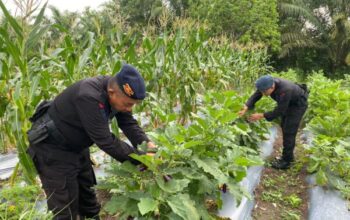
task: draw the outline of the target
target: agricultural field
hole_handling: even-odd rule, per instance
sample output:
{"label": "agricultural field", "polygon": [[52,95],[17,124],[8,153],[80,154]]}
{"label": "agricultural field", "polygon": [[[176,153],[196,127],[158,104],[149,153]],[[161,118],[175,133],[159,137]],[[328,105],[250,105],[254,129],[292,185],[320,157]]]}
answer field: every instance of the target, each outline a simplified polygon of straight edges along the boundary
{"label": "agricultural field", "polygon": [[[321,15],[313,12],[323,5],[314,1],[282,1],[278,0],[258,1],[249,8],[249,1],[170,1],[166,5],[160,1],[106,1],[99,10],[87,9],[81,12],[62,12],[46,3],[40,5],[38,1],[14,1],[27,8],[20,14],[13,14],[4,1],[0,0],[0,220],[35,219],[55,219],[55,215],[47,210],[46,197],[32,159],[26,152],[29,146],[27,132],[31,127],[30,118],[41,101],[52,99],[70,85],[79,80],[100,75],[116,75],[125,62],[134,65],[143,76],[146,84],[147,98],[133,109],[133,115],[158,149],[154,155],[130,155],[142,165],[134,165],[128,161],[121,163],[111,158],[94,145],[90,151],[97,179],[95,190],[101,207],[100,219],[183,219],[187,220],[206,219],[312,219],[321,219],[314,210],[326,209],[315,203],[317,193],[335,193],[337,210],[329,211],[331,217],[324,215],[322,219],[350,219],[348,207],[350,200],[350,10],[348,0],[324,1],[333,20],[326,23]],[[248,117],[253,113],[270,111],[276,106],[274,101],[265,96],[246,116],[239,116],[239,112],[255,89],[254,85],[258,78],[267,74],[307,85],[309,90],[308,109],[299,128],[295,152],[296,158],[289,170],[276,170],[271,167],[272,160],[281,154],[283,143],[279,120],[251,122]],[[109,128],[119,139],[126,140],[126,136],[121,132],[116,119],[111,119]],[[312,31],[301,32],[306,22],[316,28]],[[147,146],[143,144],[137,147],[146,151]]]}

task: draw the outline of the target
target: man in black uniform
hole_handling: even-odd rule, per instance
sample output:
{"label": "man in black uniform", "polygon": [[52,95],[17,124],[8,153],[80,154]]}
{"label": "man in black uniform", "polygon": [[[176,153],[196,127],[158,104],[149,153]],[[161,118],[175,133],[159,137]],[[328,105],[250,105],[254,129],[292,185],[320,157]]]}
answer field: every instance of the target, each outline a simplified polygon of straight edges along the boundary
{"label": "man in black uniform", "polygon": [[253,109],[256,102],[261,99],[262,96],[269,96],[277,102],[277,105],[273,111],[262,113],[254,113],[249,117],[249,121],[256,121],[264,118],[269,121],[271,121],[277,117],[281,117],[281,126],[283,134],[283,149],[282,158],[277,160],[272,163],[272,167],[279,169],[286,169],[290,167],[291,163],[294,159],[294,155],[293,153],[295,145],[295,140],[300,122],[307,108],[308,104],[307,105],[308,92],[305,84],[301,85],[279,78],[274,78],[268,75],[266,75],[259,78],[256,82],[256,91],[248,100],[243,108],[238,115],[243,116],[248,110]]}
{"label": "man in black uniform", "polygon": [[[97,202],[95,193],[92,188],[96,181],[89,153],[89,146],[95,143],[98,147],[117,160],[122,162],[128,160],[135,164],[139,163],[128,155],[132,153],[143,154],[136,147],[143,142],[147,142],[149,148],[155,148],[154,144],[150,141],[131,114],[133,106],[145,98],[146,94],[144,80],[135,68],[126,64],[115,77],[101,76],[82,80],[68,87],[51,102],[46,101],[40,104],[31,120],[33,124],[28,134],[30,145],[28,152],[33,160],[40,177],[42,184],[48,199],[48,207],[55,215],[54,219],[77,219],[78,215],[81,219],[90,218],[99,219],[98,214],[101,206]],[[119,127],[131,142],[133,147],[115,137],[110,130],[108,121],[116,116]]]}

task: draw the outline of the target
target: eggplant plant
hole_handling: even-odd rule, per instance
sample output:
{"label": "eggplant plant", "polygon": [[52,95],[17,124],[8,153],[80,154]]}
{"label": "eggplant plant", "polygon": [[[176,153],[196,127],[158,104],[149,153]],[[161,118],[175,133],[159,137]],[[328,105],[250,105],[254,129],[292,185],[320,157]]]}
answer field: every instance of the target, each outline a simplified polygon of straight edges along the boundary
{"label": "eggplant plant", "polygon": [[238,118],[237,113],[242,104],[240,100],[234,92],[226,92],[224,93],[210,93],[204,97],[203,102],[197,113],[192,115],[191,122],[186,126],[179,125],[176,121],[169,122],[165,127],[149,134],[159,147],[158,151],[155,156],[143,155],[132,155],[133,158],[141,162],[147,169],[137,167],[127,162],[120,164],[113,164],[109,170],[110,174],[99,187],[110,192],[112,196],[104,208],[110,215],[117,215],[121,218],[136,217],[140,219],[215,219],[215,212],[208,210],[207,201],[215,201],[216,206],[220,208],[222,204],[221,191],[229,191],[239,201],[244,195],[249,197],[239,183],[246,175],[247,167],[263,164],[256,149],[241,145],[241,137],[249,136],[257,131],[242,119]]}
{"label": "eggplant plant", "polygon": [[350,137],[350,114],[348,109],[350,108],[350,90],[344,86],[343,80],[338,80],[334,81],[326,78],[319,74],[315,74],[309,78],[309,86],[311,90],[309,101],[309,108],[307,129],[313,133],[314,138],[310,146],[306,146],[308,157],[308,172],[316,174],[316,183],[322,186],[331,186],[339,189],[346,198],[350,199],[350,175],[349,171],[350,165],[350,147],[349,143]]}

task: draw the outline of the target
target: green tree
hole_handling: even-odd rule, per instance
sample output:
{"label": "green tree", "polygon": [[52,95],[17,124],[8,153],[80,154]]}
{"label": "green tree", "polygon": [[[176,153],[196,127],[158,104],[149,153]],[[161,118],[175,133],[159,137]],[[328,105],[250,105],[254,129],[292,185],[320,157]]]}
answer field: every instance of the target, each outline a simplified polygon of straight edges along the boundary
{"label": "green tree", "polygon": [[150,23],[152,21],[157,21],[157,18],[161,15],[163,8],[163,4],[161,0],[114,0],[115,3],[120,5],[121,9],[121,14],[126,17],[127,21],[131,23],[132,24],[138,24],[142,25]]}
{"label": "green tree", "polygon": [[287,63],[297,66],[304,70],[308,71],[310,67],[315,68],[323,69],[330,74],[334,74],[335,72],[348,67],[348,60],[350,48],[350,0],[337,0],[333,1],[327,0],[314,1],[308,0],[299,0],[297,1],[281,1],[279,6],[281,17],[282,43],[282,49],[280,56],[283,62],[287,60]]}
{"label": "green tree", "polygon": [[170,8],[174,11],[177,16],[184,16],[186,15],[186,11],[188,10],[190,6],[192,1],[190,0],[168,0]]}
{"label": "green tree", "polygon": [[265,45],[273,51],[278,51],[280,47],[280,34],[278,26],[277,0],[253,0],[255,1],[247,0],[229,0],[231,1],[223,0],[192,0],[189,10],[188,15],[206,23],[208,26],[210,31],[215,35],[225,34],[245,44],[258,43]]}

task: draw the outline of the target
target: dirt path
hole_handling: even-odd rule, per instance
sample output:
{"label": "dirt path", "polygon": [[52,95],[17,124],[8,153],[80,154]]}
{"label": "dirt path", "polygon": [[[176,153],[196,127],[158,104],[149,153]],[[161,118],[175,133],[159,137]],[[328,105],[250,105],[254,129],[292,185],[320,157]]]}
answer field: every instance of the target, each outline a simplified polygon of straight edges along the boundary
{"label": "dirt path", "polygon": [[[258,220],[306,220],[308,213],[308,185],[305,179],[307,175],[305,163],[305,155],[299,137],[297,140],[297,145],[295,151],[295,155],[296,161],[293,167],[285,171],[275,170],[267,165],[263,171],[260,183],[255,192],[255,199],[256,203],[252,215],[253,219]],[[274,144],[274,152],[269,161],[273,160],[277,156],[281,155],[282,145],[282,134],[280,129],[279,129],[277,138]]]}

